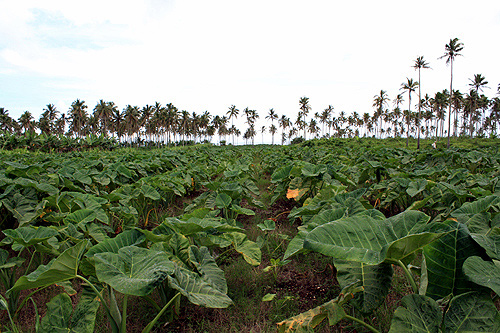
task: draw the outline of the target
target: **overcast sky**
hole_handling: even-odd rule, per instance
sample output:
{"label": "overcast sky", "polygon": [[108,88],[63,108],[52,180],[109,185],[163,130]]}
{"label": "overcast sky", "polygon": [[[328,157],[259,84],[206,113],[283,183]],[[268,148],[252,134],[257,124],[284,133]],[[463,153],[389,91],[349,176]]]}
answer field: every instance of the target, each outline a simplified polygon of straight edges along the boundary
{"label": "overcast sky", "polygon": [[454,67],[454,88],[467,92],[470,78],[479,73],[485,76],[491,89],[484,90],[486,95],[494,97],[500,80],[500,1],[314,1],[164,0],[135,1],[115,0],[60,1],[56,0],[0,0],[0,107],[5,107],[16,120],[26,110],[30,110],[37,120],[46,104],[54,103],[60,112],[66,112],[75,99],[85,100],[91,111],[99,100],[114,101],[121,110],[128,104],[142,106],[156,102],[172,103],[180,110],[223,115],[233,103],[240,111],[247,107],[258,111],[261,125],[270,108],[295,120],[301,96],[309,97],[312,113],[321,111],[331,104],[336,112],[373,112],[373,96],[383,89],[394,99],[406,77],[418,80],[418,73],[411,67],[418,56],[423,56],[433,69],[422,71],[422,93],[433,94],[449,87],[450,71],[441,57],[450,38],[459,38],[464,45],[463,57],[457,58]]}

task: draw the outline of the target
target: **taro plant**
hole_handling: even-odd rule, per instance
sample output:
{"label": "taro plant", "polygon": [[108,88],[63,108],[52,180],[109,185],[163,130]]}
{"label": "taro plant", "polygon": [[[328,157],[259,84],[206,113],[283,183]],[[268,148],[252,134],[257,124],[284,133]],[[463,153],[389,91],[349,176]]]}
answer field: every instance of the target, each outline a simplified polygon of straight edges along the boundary
{"label": "taro plant", "polygon": [[[404,273],[414,293],[404,297],[393,315],[390,332],[411,332],[418,331],[439,332],[478,331],[491,332],[500,329],[500,316],[493,303],[490,292],[498,293],[499,270],[498,266],[497,235],[500,231],[498,222],[500,197],[490,196],[462,206],[451,214],[453,218],[444,222],[429,222],[430,218],[421,212],[410,210],[388,218],[376,214],[371,216],[362,213],[349,217],[340,217],[319,225],[311,230],[306,230],[290,243],[288,254],[300,252],[300,244],[304,250],[319,252],[333,258],[337,271],[337,279],[343,289],[340,297],[307,312],[278,323],[279,332],[304,331],[311,330],[327,317],[331,326],[343,319],[350,319],[374,332],[378,329],[356,317],[348,315],[344,308],[348,303],[363,315],[372,313],[383,303],[391,284],[394,266],[398,266]],[[410,265],[421,252],[422,256],[420,287],[411,270]]]}
{"label": "taro plant", "polygon": [[[72,315],[72,307],[68,297],[62,294],[55,297],[47,306],[54,311],[44,317],[41,324],[42,331],[62,329],[76,330],[76,326],[85,331],[92,330],[96,310],[100,303],[103,307],[107,315],[113,332],[126,332],[127,302],[130,297],[143,297],[152,304],[158,312],[157,316],[146,326],[143,332],[149,332],[164,313],[180,301],[181,296],[185,296],[192,303],[209,307],[226,307],[233,303],[227,295],[227,287],[222,270],[218,268],[207,248],[190,245],[187,238],[174,233],[164,238],[156,238],[157,242],[148,248],[146,238],[139,230],[128,230],[113,238],[109,238],[89,248],[89,240],[83,240],[66,250],[46,265],[41,265],[31,273],[20,277],[7,292],[7,296],[26,289],[35,289],[21,303],[17,310],[23,307],[27,300],[35,293],[54,284],[63,285],[67,289],[72,289],[68,282],[75,279],[83,281],[85,287],[93,293],[93,297],[83,297]],[[157,290],[164,296],[167,288],[177,292],[161,305],[156,304],[148,295]],[[123,294],[123,300],[121,306],[117,303],[116,292]],[[59,316],[72,319],[55,320]],[[95,302],[96,296],[101,302]]]}

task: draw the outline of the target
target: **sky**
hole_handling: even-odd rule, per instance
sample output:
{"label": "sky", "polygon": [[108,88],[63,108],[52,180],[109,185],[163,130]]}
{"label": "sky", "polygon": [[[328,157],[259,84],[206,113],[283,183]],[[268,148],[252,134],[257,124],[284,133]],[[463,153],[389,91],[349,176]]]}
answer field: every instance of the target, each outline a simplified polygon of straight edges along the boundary
{"label": "sky", "polygon": [[115,102],[121,110],[128,104],[142,106],[159,102],[163,104],[172,103],[180,110],[199,113],[207,111],[214,115],[224,115],[233,103],[240,111],[240,119],[234,124],[243,126],[242,111],[245,107],[256,110],[260,117],[256,127],[269,125],[265,117],[272,107],[279,116],[285,114],[294,121],[299,110],[300,97],[309,97],[312,114],[333,105],[336,117],[339,112],[373,113],[373,97],[384,89],[392,100],[400,91],[401,84],[408,78],[418,79],[418,73],[412,67],[418,56],[423,56],[432,68],[422,71],[421,84],[422,94],[434,94],[450,87],[450,68],[441,57],[445,52],[445,45],[454,37],[464,44],[463,54],[454,61],[454,88],[466,92],[473,74],[482,74],[490,84],[484,92],[489,97],[495,96],[500,80],[500,67],[499,63],[500,1],[481,0],[473,3],[469,1],[377,1],[211,0],[90,0],[84,1],[38,0],[0,1],[0,106],[8,110],[10,116],[16,119],[27,109],[37,120],[47,104],[53,103],[60,112],[66,112],[75,99],[85,100],[90,112],[100,99]]}

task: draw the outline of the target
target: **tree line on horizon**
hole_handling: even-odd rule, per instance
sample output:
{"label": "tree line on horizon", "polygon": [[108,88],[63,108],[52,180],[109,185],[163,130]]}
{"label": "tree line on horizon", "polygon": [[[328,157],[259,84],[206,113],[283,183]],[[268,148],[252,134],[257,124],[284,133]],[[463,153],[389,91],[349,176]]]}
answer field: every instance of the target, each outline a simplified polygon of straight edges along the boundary
{"label": "tree line on horizon", "polygon": [[[177,142],[211,142],[214,136],[219,136],[219,142],[226,142],[229,135],[234,145],[234,137],[242,136],[246,143],[254,144],[255,138],[259,132],[263,135],[267,130],[275,144],[275,135],[280,137],[281,144],[289,142],[303,134],[303,138],[336,137],[372,136],[380,138],[389,137],[407,137],[407,145],[410,136],[418,138],[418,148],[420,144],[420,136],[436,139],[448,135],[448,147],[450,136],[476,136],[497,135],[497,130],[500,124],[500,83],[498,87],[496,96],[491,99],[484,95],[484,89],[489,87],[485,77],[481,74],[476,74],[470,80],[468,92],[464,93],[453,89],[453,63],[463,49],[463,44],[456,38],[445,45],[445,52],[443,57],[450,66],[450,87],[434,94],[421,96],[421,70],[431,68],[423,56],[418,56],[412,67],[418,71],[418,82],[408,77],[401,85],[400,92],[392,101],[385,90],[381,90],[373,99],[374,112],[359,114],[355,111],[347,115],[343,110],[335,117],[332,104],[319,112],[312,114],[308,96],[299,99],[299,109],[296,119],[291,119],[285,114],[279,116],[272,107],[264,117],[272,124],[258,128],[255,121],[260,118],[258,112],[247,107],[240,111],[235,105],[231,105],[223,116],[210,114],[207,110],[201,114],[180,110],[170,102],[164,106],[158,102],[143,107],[128,105],[121,111],[114,102],[100,100],[90,113],[84,100],[76,99],[66,113],[62,113],[52,104],[48,104],[37,121],[30,111],[25,111],[17,120],[10,117],[8,110],[0,106],[0,130],[11,134],[26,135],[30,133],[38,133],[48,135],[64,135],[76,138],[83,138],[92,134],[107,137],[114,137],[120,142],[138,143],[147,142],[170,144]],[[234,120],[243,115],[247,127],[243,132],[234,125]],[[418,91],[417,104],[412,106],[412,95]],[[408,109],[404,109],[406,93]]]}

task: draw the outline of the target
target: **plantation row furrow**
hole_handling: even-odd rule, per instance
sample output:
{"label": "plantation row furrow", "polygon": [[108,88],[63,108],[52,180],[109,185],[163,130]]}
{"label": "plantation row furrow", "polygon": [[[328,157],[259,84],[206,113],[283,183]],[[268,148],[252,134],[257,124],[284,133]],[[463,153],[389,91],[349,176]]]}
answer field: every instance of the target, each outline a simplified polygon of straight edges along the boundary
{"label": "plantation row furrow", "polygon": [[[336,273],[333,283],[338,284],[341,290],[337,297],[308,311],[277,321],[279,332],[308,331],[328,318],[328,325],[340,325],[353,319],[357,330],[411,332],[418,328],[432,327],[431,331],[494,330],[500,328],[500,318],[494,302],[500,291],[500,154],[498,146],[483,148],[415,151],[397,148],[371,146],[374,141],[323,140],[288,146],[250,146],[234,147],[194,146],[182,148],[147,150],[86,151],[55,154],[0,150],[0,223],[3,238],[0,243],[0,325],[14,332],[34,329],[43,332],[62,330],[85,332],[101,331],[101,326],[114,332],[131,331],[126,309],[139,300],[149,303],[150,313],[141,323],[143,333],[158,329],[165,322],[175,323],[188,303],[210,308],[227,308],[240,302],[232,297],[238,293],[230,288],[225,271],[232,261],[242,260],[263,274],[272,273],[275,278],[290,265],[316,253],[332,258]],[[409,290],[386,325],[377,317],[394,285],[396,271],[403,274]],[[19,317],[32,305],[45,313],[38,324],[38,310],[33,315],[37,322],[21,324]],[[263,301],[278,309],[288,299],[276,292],[267,294]],[[40,304],[36,296],[45,289],[59,291],[47,304]],[[287,226],[293,226],[291,238],[278,232]],[[270,235],[283,239],[277,246],[270,245]],[[79,301],[73,310],[71,296],[76,294]],[[106,319],[99,319],[100,310]]]}

